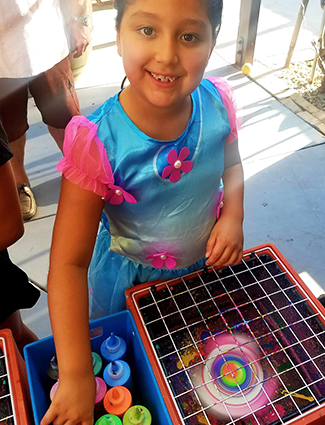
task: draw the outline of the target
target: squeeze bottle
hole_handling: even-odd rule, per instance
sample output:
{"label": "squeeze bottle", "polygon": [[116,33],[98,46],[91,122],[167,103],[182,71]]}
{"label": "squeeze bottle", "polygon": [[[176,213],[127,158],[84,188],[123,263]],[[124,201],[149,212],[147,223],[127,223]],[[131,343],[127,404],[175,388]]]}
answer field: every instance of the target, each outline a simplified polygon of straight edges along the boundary
{"label": "squeeze bottle", "polygon": [[117,336],[112,332],[110,336],[103,341],[100,349],[102,357],[108,362],[110,362],[116,360],[125,359],[126,349],[126,343],[123,338]]}
{"label": "squeeze bottle", "polygon": [[103,403],[104,398],[107,391],[107,386],[104,380],[98,377],[95,377],[96,385],[96,391],[95,400],[94,413],[95,417],[99,417],[103,415],[105,411]]}
{"label": "squeeze bottle", "polygon": [[47,373],[50,378],[54,380],[57,380],[59,377],[58,366],[56,354],[55,352],[53,356],[50,360],[47,366]]}
{"label": "squeeze bottle", "polygon": [[92,352],[92,361],[94,373],[95,376],[99,374],[102,368],[102,360],[99,354]]}
{"label": "squeeze bottle", "polygon": [[103,401],[104,406],[105,410],[109,413],[117,416],[122,419],[124,414],[132,405],[132,397],[130,391],[126,387],[120,386],[116,386],[107,391]]}
{"label": "squeeze bottle", "polygon": [[99,418],[95,423],[95,425],[122,425],[122,422],[117,416],[109,414],[106,414]]}
{"label": "squeeze bottle", "polygon": [[[56,381],[59,377],[58,365],[56,356],[56,352],[49,362],[47,366],[47,373],[50,378]],[[96,353],[92,351],[92,360],[94,372],[95,376],[99,374],[102,368],[102,360],[100,356]]]}
{"label": "squeeze bottle", "polygon": [[59,383],[59,381],[57,381],[52,387],[50,391],[50,400],[53,401],[54,396],[57,390]]}
{"label": "squeeze bottle", "polygon": [[132,394],[133,390],[133,383],[130,368],[126,362],[122,360],[119,360],[110,362],[104,369],[103,377],[105,381],[109,387],[122,386],[127,387]]}
{"label": "squeeze bottle", "polygon": [[[96,385],[96,391],[95,400],[94,411],[95,417],[99,417],[105,413],[105,411],[103,403],[104,398],[107,392],[107,386],[104,380],[98,377],[95,377]],[[50,397],[51,401],[52,401],[57,390],[59,383],[59,379],[52,387],[50,391]]]}
{"label": "squeeze bottle", "polygon": [[143,406],[139,405],[136,405],[127,410],[127,411],[123,417],[123,425],[151,425],[152,421],[152,418],[150,413],[148,409]]}

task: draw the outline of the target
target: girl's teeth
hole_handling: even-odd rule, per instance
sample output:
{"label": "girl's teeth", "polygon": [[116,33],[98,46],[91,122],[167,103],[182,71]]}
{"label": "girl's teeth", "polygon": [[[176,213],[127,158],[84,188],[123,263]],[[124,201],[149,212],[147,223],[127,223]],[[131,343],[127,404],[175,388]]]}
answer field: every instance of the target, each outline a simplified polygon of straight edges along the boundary
{"label": "girl's teeth", "polygon": [[163,82],[172,82],[177,78],[175,77],[171,77],[159,75],[152,73],[150,74],[157,80],[159,80]]}

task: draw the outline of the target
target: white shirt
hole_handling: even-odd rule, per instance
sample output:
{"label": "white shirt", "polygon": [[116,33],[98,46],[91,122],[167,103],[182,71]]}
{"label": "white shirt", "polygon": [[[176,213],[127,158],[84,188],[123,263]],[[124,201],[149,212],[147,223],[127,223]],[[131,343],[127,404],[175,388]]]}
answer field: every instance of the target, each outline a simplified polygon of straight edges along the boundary
{"label": "white shirt", "polygon": [[21,78],[34,76],[51,68],[69,54],[68,42],[65,32],[65,27],[63,17],[60,8],[59,0],[0,0],[0,78]]}

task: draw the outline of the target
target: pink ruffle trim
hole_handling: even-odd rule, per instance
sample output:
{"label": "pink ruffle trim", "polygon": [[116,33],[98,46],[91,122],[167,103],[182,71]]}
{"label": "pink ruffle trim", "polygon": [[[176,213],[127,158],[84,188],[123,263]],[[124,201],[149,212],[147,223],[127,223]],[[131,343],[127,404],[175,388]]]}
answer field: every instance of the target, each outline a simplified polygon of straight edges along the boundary
{"label": "pink ruffle trim", "polygon": [[226,140],[226,144],[234,142],[238,137],[238,130],[240,129],[241,121],[236,115],[238,110],[235,103],[233,91],[233,87],[228,84],[224,79],[217,77],[206,77],[206,79],[210,80],[216,87],[222,99],[224,105],[227,111],[231,131]]}
{"label": "pink ruffle trim", "polygon": [[96,133],[98,128],[96,124],[90,121],[85,116],[74,116],[66,127],[63,148],[64,156],[56,167],[58,171],[63,173],[66,178],[73,183],[85,189],[90,190],[102,197],[106,196],[109,190],[108,186],[114,185],[114,179],[111,167],[103,144],[98,137]]}
{"label": "pink ruffle trim", "polygon": [[56,168],[60,172],[71,182],[102,197],[111,204],[116,205],[121,204],[124,200],[129,203],[137,203],[136,199],[121,187],[114,185],[114,178],[104,145],[97,135],[98,126],[94,122],[90,121],[84,116],[74,116],[67,126],[65,132],[65,137],[63,147],[64,158],[58,164]]}

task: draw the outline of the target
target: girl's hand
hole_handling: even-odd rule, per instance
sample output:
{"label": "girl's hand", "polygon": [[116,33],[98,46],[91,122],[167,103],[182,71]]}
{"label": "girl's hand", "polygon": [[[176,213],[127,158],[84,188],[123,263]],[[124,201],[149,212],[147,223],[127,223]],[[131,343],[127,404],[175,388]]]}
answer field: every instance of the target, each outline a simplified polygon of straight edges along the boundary
{"label": "girl's hand", "polygon": [[207,266],[212,266],[219,269],[226,266],[238,263],[242,260],[243,250],[243,238],[242,221],[231,218],[226,215],[221,216],[212,230],[207,244],[206,253],[207,260],[206,263]]}
{"label": "girl's hand", "polygon": [[53,400],[48,410],[39,425],[48,425],[52,423],[55,425],[62,425],[66,424],[73,425],[93,425],[94,421],[93,417],[94,409],[94,404],[96,389],[94,375],[86,377],[80,372],[80,379],[65,379],[64,384],[60,379],[58,388]]}

